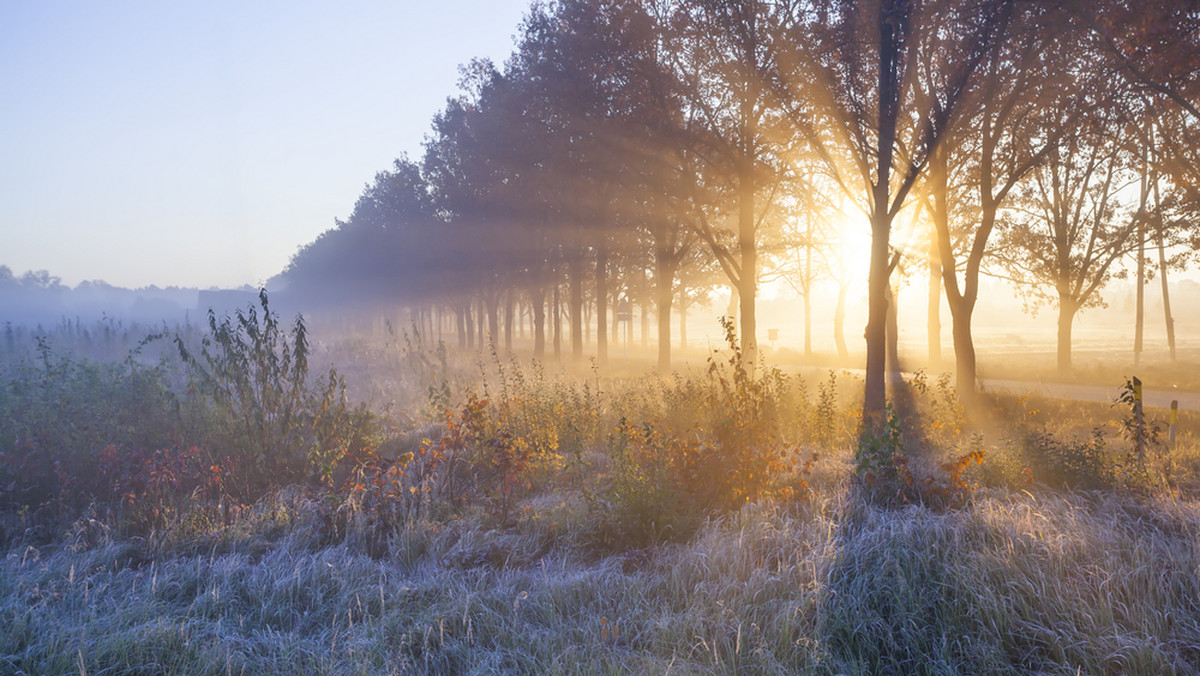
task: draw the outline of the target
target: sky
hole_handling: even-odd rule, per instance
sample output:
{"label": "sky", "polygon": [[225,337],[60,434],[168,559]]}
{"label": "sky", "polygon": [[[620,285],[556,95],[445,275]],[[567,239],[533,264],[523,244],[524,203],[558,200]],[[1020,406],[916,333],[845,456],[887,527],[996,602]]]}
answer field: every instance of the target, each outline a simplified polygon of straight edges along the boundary
{"label": "sky", "polygon": [[457,90],[458,66],[480,56],[504,62],[530,0],[353,0],[333,2],[242,0],[162,1],[0,0],[0,262],[18,274],[43,268],[72,286],[89,279],[127,287],[160,286],[231,287],[260,284],[284,268],[295,250],[349,215],[365,184],[404,152],[418,159],[433,117]]}

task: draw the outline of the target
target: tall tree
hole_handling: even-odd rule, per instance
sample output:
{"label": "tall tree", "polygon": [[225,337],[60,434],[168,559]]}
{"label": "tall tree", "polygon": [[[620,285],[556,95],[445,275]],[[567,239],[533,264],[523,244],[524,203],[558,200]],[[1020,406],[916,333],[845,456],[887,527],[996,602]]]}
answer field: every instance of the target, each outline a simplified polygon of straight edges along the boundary
{"label": "tall tree", "polygon": [[[1098,71],[1085,65],[1087,57],[1077,49],[1078,33],[1070,31],[1069,15],[1034,3],[1013,3],[1000,17],[1002,32],[985,53],[979,76],[967,99],[959,133],[967,142],[957,147],[970,152],[968,176],[972,179],[972,205],[959,213],[975,220],[959,225],[960,235],[947,212],[937,211],[934,218],[945,293],[951,313],[956,366],[956,386],[961,400],[970,403],[974,397],[977,374],[977,360],[971,324],[980,289],[979,280],[991,238],[1001,213],[1014,190],[1054,151],[1063,135],[1089,106],[1089,85],[1098,81]],[[946,175],[938,164],[936,192],[948,189],[939,177]],[[963,160],[947,152],[946,166]],[[947,200],[940,193],[934,200]]]}
{"label": "tall tree", "polygon": [[[877,429],[884,423],[886,344],[889,276],[896,263],[890,241],[893,222],[954,119],[981,60],[1003,31],[1012,0],[982,0],[972,3],[896,0],[813,4],[793,33],[792,118],[848,196],[864,205],[871,222],[872,241],[869,259],[866,381],[863,412],[865,429]],[[935,77],[921,82],[916,64],[924,62],[941,64]]]}
{"label": "tall tree", "polygon": [[[1036,300],[1047,300],[1058,307],[1058,369],[1062,374],[1070,370],[1072,326],[1078,311],[1104,303],[1098,291],[1119,272],[1116,267],[1121,259],[1136,249],[1140,225],[1146,221],[1150,184],[1145,174],[1144,150],[1136,156],[1121,145],[1118,136],[1121,132],[1110,114],[1098,120],[1094,115],[1076,127],[1071,135],[1049,153],[1048,161],[1034,172],[1034,182],[1023,191],[1022,206],[1003,227],[997,259],[1018,285]],[[1132,184],[1140,183],[1138,206],[1129,214],[1120,203],[1120,195]]]}
{"label": "tall tree", "polygon": [[[712,203],[697,212],[696,230],[712,251],[738,294],[740,346],[749,363],[754,364],[757,342],[756,302],[759,270],[759,239],[772,205],[779,137],[782,132],[779,101],[780,51],[786,47],[783,31],[792,20],[793,3],[782,0],[700,0],[679,3],[676,21],[681,39],[677,67],[680,80],[685,83],[690,117],[702,131],[694,136],[694,151],[700,156],[710,179],[721,182],[731,205],[714,214]],[[717,231],[729,226],[736,243],[730,248]],[[733,222],[724,220],[727,213]]]}

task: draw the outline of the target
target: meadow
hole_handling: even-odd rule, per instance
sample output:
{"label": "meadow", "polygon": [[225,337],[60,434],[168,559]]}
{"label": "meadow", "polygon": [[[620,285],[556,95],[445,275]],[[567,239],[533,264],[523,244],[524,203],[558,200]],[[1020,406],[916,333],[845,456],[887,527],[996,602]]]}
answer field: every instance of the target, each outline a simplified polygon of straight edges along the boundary
{"label": "meadow", "polygon": [[945,376],[919,371],[894,388],[884,434],[858,434],[862,383],[849,371],[795,372],[745,362],[732,341],[699,364],[666,377],[627,367],[542,365],[519,356],[451,353],[408,329],[334,337],[279,319],[263,296],[260,305],[195,327],[60,326],[41,331],[8,330],[0,364],[0,673],[814,673],[819,674],[1200,673],[1200,452],[1196,423],[1184,415],[1171,448],[1162,410],[1136,417],[1127,401],[1093,405],[1012,395],[990,396],[968,414]]}

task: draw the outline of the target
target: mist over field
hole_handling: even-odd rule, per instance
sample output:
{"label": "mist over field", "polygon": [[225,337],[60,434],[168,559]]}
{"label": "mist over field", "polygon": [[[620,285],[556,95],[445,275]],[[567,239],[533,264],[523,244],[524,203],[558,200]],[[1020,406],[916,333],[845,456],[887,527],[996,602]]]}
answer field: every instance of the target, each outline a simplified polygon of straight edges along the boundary
{"label": "mist over field", "polygon": [[[257,290],[247,285],[236,289],[199,289],[178,287],[127,289],[96,281],[67,286],[47,272],[15,274],[0,270],[0,316],[5,324],[28,330],[49,330],[59,324],[97,325],[103,320],[152,327],[190,322],[203,323],[210,308],[220,316],[255,302]],[[978,308],[975,333],[985,367],[991,365],[997,378],[1002,364],[1025,363],[1027,377],[1071,379],[1067,374],[1053,374],[1057,335],[1053,309],[1029,308],[1009,284],[994,279]],[[1081,313],[1072,344],[1082,369],[1131,369],[1136,328],[1136,292],[1133,284],[1118,280],[1103,291],[1106,306]],[[772,361],[804,366],[805,322],[802,298],[777,282],[760,304],[762,343]],[[385,321],[405,329],[412,320],[402,306],[363,304],[348,300],[332,309],[304,297],[277,292],[272,294],[285,316],[303,312],[337,330],[347,326],[367,328]],[[908,369],[947,370],[950,365],[929,363],[926,288],[911,280],[899,291],[898,348]],[[862,342],[849,340],[852,356],[838,361],[832,321],[836,311],[836,286],[817,287],[811,306],[812,317],[810,365],[836,365],[847,368],[862,368]],[[1183,360],[1195,364],[1200,354],[1200,284],[1190,278],[1171,282],[1177,349]],[[718,320],[729,309],[728,289],[715,289],[707,303],[689,309],[687,338],[694,355],[722,345],[725,336]],[[1144,349],[1148,360],[1169,359],[1162,299],[1151,296],[1145,312]],[[640,308],[634,308],[632,341],[623,322],[613,349],[616,355],[651,358],[657,337],[651,312],[649,332],[643,342]],[[856,338],[867,320],[865,288],[851,293],[845,320],[848,335]],[[951,326],[943,323],[939,332],[943,345],[952,346]],[[533,347],[528,335],[516,342],[526,351]],[[453,332],[443,330],[442,339],[454,340]],[[775,340],[767,340],[772,328],[777,331]],[[532,329],[527,315],[522,330]],[[941,315],[950,313],[943,300]]]}

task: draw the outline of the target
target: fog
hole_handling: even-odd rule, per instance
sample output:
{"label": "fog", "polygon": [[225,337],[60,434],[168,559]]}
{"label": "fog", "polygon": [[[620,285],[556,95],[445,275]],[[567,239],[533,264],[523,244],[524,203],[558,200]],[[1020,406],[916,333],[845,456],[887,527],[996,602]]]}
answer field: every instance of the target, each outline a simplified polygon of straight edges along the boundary
{"label": "fog", "polygon": [[[257,304],[257,290],[248,286],[232,289],[200,289],[169,286],[126,289],[95,280],[68,287],[44,270],[16,275],[0,265],[0,323],[43,331],[63,323],[90,325],[104,321],[153,326],[205,321],[210,308],[219,316]],[[766,362],[861,367],[867,301],[865,289],[856,287],[848,293],[844,328],[848,359],[838,359],[833,324],[838,289],[833,283],[818,283],[812,296],[811,353],[805,354],[805,321],[802,298],[783,284],[769,284],[759,302],[759,338]],[[1011,285],[999,280],[988,280],[982,293],[973,327],[976,344],[985,367],[1016,358],[1050,371],[1056,348],[1056,309],[1051,306],[1029,308]],[[1106,306],[1083,311],[1076,320],[1071,347],[1079,366],[1133,363],[1136,316],[1136,286],[1121,280],[1103,291]],[[346,299],[345,303],[288,292],[286,283],[278,278],[269,288],[273,309],[287,315],[304,314],[317,326],[333,333],[360,332],[368,335],[386,325],[404,328],[417,320],[402,304]],[[949,308],[942,298],[940,312],[942,362],[930,364],[926,284],[911,280],[898,290],[898,344],[906,366],[941,371],[952,370],[954,357]],[[707,350],[725,347],[724,331],[718,319],[729,310],[729,289],[718,285],[711,290],[708,302],[689,307],[686,322],[687,346],[693,359]],[[1179,359],[1200,360],[1200,283],[1189,278],[1169,283]],[[657,342],[656,316],[649,310],[649,332],[643,337],[642,306],[634,303],[631,322],[622,320],[611,348],[616,356],[650,358]],[[1156,281],[1146,289],[1143,358],[1151,361],[1169,358],[1161,289]],[[530,310],[526,309],[516,329],[515,349],[527,352],[532,346]],[[672,312],[673,340],[681,349],[679,307]],[[454,343],[457,332],[448,322],[438,333],[444,342]],[[594,353],[595,318],[585,332]]]}

